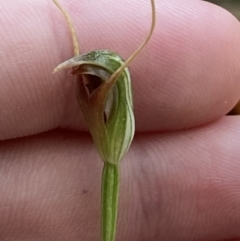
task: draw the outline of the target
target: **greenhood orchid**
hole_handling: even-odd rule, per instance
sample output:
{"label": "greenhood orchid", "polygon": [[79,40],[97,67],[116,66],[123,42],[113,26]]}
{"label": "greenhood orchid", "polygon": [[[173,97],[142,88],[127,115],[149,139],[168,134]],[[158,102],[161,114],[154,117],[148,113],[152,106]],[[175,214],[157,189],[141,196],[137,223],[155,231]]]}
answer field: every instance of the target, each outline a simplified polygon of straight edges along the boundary
{"label": "greenhood orchid", "polygon": [[68,14],[56,0],[52,0],[57,5],[64,15],[69,25],[72,35],[74,50],[74,57],[62,63],[54,69],[54,73],[62,69],[71,68],[71,73],[75,76],[77,99],[99,154],[104,163],[102,177],[102,196],[101,200],[102,214],[102,241],[114,241],[116,230],[118,204],[119,188],[119,164],[125,154],[128,150],[134,137],[135,129],[131,81],[130,73],[127,67],[147,43],[152,35],[155,24],[155,7],[154,0],[151,0],[152,8],[152,23],[150,31],[147,37],[140,47],[124,62],[122,58],[117,54],[107,50],[101,50],[93,51],[80,55],[75,30]]}

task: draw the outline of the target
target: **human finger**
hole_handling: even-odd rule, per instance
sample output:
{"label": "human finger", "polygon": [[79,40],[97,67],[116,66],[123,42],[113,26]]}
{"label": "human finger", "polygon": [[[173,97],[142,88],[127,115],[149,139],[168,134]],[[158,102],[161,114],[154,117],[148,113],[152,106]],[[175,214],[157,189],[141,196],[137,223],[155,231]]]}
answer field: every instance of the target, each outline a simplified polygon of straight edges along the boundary
{"label": "human finger", "polygon": [[[202,1],[162,1],[156,3],[157,13],[157,25],[153,36],[149,44],[130,66],[132,74],[137,131],[161,131],[181,129],[201,125],[217,119],[228,112],[238,100],[240,93],[240,64],[239,60],[240,50],[238,40],[240,36],[240,30],[238,21],[228,13],[222,9]],[[1,62],[0,115],[0,139],[4,139],[33,134],[59,127],[80,130],[84,130],[84,122],[76,100],[73,81],[64,71],[52,77],[52,70],[56,65],[72,56],[72,49],[70,33],[63,17],[51,1],[44,0],[36,2],[26,1],[28,15],[22,11],[22,2],[2,1],[1,27],[2,35],[0,58]],[[103,13],[99,11],[104,1],[93,2],[82,1],[62,2],[70,12],[78,32],[82,52],[102,48],[107,48],[120,53],[126,59],[146,35],[150,26],[150,8],[148,1],[128,1],[114,2],[105,5]],[[21,25],[17,24],[21,18]],[[135,9],[137,5],[138,15]]]}
{"label": "human finger", "polygon": [[[129,152],[121,163],[121,183],[117,239],[130,241],[177,240],[236,240],[240,239],[240,181],[239,142],[240,126],[239,118],[226,117],[213,124],[193,130],[167,134],[138,134]],[[72,132],[56,131],[30,137],[6,141],[0,145],[0,208],[1,212],[0,221],[0,236],[1,240],[10,239],[24,240],[29,239],[49,241],[54,240],[80,240],[83,236],[87,240],[97,240],[100,236],[100,189],[102,164],[88,135],[78,134]]]}

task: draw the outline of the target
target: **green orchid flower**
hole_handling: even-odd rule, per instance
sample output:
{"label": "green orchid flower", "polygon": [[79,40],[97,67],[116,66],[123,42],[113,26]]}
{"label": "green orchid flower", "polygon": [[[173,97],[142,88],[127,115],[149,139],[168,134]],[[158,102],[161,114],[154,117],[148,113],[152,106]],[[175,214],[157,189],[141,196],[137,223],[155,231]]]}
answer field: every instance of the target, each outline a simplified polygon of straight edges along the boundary
{"label": "green orchid flower", "polygon": [[104,163],[102,177],[102,192],[101,196],[102,216],[102,241],[115,241],[118,205],[119,187],[119,163],[128,150],[134,137],[135,129],[135,122],[133,108],[132,90],[130,73],[127,67],[130,63],[147,43],[152,35],[155,24],[155,9],[154,0],[151,0],[152,6],[152,26],[149,34],[143,43],[129,58],[126,62],[117,54],[107,50],[99,50],[79,55],[79,49],[75,31],[71,20],[68,14],[60,5],[57,0],[52,0],[60,9],[66,18],[72,33],[74,52],[75,57],[62,63],[54,69],[53,73],[66,68],[72,68],[71,72],[75,77],[77,87],[76,91],[79,104],[99,154]]}

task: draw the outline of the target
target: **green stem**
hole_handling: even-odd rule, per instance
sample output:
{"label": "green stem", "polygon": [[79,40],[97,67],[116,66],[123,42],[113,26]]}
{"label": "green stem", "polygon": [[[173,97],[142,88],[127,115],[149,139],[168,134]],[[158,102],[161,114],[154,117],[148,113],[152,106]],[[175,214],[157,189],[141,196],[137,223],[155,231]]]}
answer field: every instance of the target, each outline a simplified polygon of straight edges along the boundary
{"label": "green stem", "polygon": [[118,207],[119,185],[119,166],[108,163],[105,162],[104,164],[102,176],[102,241],[114,241],[115,237],[116,230],[117,216]]}

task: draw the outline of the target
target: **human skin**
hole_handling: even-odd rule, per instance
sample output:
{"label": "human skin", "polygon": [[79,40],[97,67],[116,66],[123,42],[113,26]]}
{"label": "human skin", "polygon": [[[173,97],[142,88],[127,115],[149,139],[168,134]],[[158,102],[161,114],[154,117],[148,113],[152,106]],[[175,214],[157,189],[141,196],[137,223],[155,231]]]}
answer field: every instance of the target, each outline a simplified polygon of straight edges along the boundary
{"label": "human skin", "polygon": [[[130,66],[133,84],[136,122],[136,135],[131,147],[121,164],[121,192],[117,236],[117,240],[132,241],[180,241],[199,240],[203,241],[240,240],[240,117],[224,116],[240,98],[240,25],[234,17],[223,9],[205,2],[191,0],[161,1],[156,0],[157,22],[153,38]],[[50,0],[32,1],[0,0],[0,58],[1,62],[0,99],[0,240],[23,241],[69,241],[82,240],[89,241],[100,240],[100,192],[102,163],[97,153],[90,136],[86,131],[83,118],[76,99],[73,79],[65,70],[52,76],[52,70],[61,62],[72,57],[73,52],[70,34],[66,23],[60,12]],[[132,53],[145,37],[150,27],[150,2],[146,0],[134,1],[71,1],[61,0],[62,5],[66,7],[74,22],[80,42],[81,53],[96,49],[108,49],[116,51],[126,58]]]}

